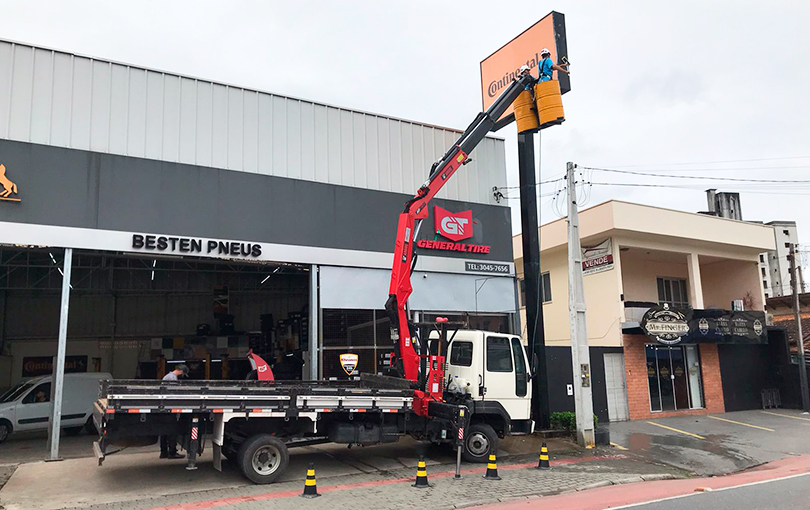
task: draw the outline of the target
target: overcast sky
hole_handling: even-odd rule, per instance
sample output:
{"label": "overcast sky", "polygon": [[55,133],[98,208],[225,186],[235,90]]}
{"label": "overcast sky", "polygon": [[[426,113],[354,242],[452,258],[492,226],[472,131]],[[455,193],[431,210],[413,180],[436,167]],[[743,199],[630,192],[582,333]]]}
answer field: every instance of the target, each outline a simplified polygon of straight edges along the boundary
{"label": "overcast sky", "polygon": [[[1,36],[5,38],[392,116],[463,129],[481,108],[479,61],[554,9],[565,14],[573,90],[564,96],[566,123],[542,133],[541,180],[564,173],[566,160],[586,166],[683,175],[782,180],[810,180],[810,1],[788,1],[569,2],[449,1],[176,1],[144,2],[3,0],[0,4]],[[588,202],[592,204],[613,198],[690,211],[706,210],[705,187],[741,191],[745,220],[797,220],[802,242],[810,245],[810,183],[777,188],[747,183],[715,183],[592,172],[591,181],[688,185],[696,189],[593,186]],[[494,185],[517,185],[515,127],[508,127],[497,134],[506,138],[510,181]],[[541,188],[541,223],[556,219],[551,200],[554,185]],[[745,160],[724,165],[706,162]],[[515,230],[519,230],[519,216],[513,214]]]}

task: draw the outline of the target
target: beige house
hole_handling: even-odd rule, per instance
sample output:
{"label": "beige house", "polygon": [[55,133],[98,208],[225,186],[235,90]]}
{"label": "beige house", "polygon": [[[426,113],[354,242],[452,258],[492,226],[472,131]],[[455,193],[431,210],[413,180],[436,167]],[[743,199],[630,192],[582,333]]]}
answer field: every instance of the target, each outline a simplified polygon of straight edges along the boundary
{"label": "beige house", "polygon": [[[580,211],[580,234],[585,257],[583,261],[588,333],[595,387],[602,372],[605,389],[595,388],[595,406],[611,420],[638,419],[669,412],[694,413],[722,411],[725,407],[722,387],[720,351],[742,340],[735,337],[710,339],[703,326],[729,320],[735,310],[749,311],[748,317],[761,330],[764,325],[764,292],[758,264],[760,253],[774,248],[773,229],[763,225],[613,200]],[[545,339],[550,358],[561,356],[560,362],[547,364],[565,368],[570,375],[570,354],[567,368],[563,359],[570,343],[568,293],[567,222],[563,217],[540,227],[542,286]],[[668,345],[650,339],[639,326],[645,311],[665,303],[670,308],[687,311],[704,334]],[[522,236],[513,237],[516,271],[523,290]],[[554,389],[554,378],[550,375],[550,396],[552,407],[565,388]],[[525,309],[521,307],[521,322],[525,339]],[[742,321],[743,314],[736,314],[736,320]]]}

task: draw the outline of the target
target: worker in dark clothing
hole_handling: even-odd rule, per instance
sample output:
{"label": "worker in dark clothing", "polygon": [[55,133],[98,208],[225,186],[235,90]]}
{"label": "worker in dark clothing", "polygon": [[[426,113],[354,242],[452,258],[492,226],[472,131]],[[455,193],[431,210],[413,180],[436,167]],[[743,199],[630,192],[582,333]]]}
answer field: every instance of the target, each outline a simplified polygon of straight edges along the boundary
{"label": "worker in dark clothing", "polygon": [[568,74],[571,73],[566,69],[567,65],[562,65],[554,64],[551,58],[551,52],[546,48],[541,49],[541,60],[538,66],[539,75],[537,82],[544,82],[552,79],[552,75],[554,70]]}
{"label": "worker in dark clothing", "polygon": [[301,380],[302,368],[304,364],[303,360],[296,356],[294,351],[290,350],[286,351],[282,351],[278,354],[276,363],[274,364],[272,368],[274,376],[279,380]]}
{"label": "worker in dark clothing", "polygon": [[[179,459],[184,457],[184,455],[177,453],[177,436],[174,434],[160,436],[160,458]],[[180,364],[175,369],[168,373],[163,378],[164,381],[178,381],[179,377],[184,377],[188,375],[188,366],[184,364]]]}
{"label": "worker in dark clothing", "polygon": [[[521,66],[520,71],[520,76],[529,75],[530,73],[530,68],[529,66],[525,64]],[[524,90],[532,90],[534,86],[534,82],[525,85]]]}

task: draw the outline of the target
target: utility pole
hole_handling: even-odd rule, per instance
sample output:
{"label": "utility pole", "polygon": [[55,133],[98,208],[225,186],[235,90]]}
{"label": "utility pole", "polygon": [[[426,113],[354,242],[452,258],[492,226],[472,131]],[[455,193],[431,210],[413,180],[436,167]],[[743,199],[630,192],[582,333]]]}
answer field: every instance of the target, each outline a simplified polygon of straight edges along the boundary
{"label": "utility pole", "polygon": [[796,245],[791,242],[789,256],[792,289],[793,291],[793,303],[794,315],[797,326],[798,336],[797,340],[799,357],[799,371],[802,401],[802,406],[805,411],[810,411],[810,392],[808,388],[807,367],[805,359],[804,346],[804,339],[801,320],[801,314],[797,273],[796,266]]}
{"label": "utility pole", "polygon": [[543,313],[541,291],[540,250],[537,199],[537,189],[535,173],[534,136],[532,132],[528,131],[518,134],[518,166],[519,174],[523,259],[525,290],[526,328],[532,363],[537,362],[532,380],[532,417],[538,429],[548,429],[550,419]]}
{"label": "utility pole", "polygon": [[575,175],[575,165],[571,162],[567,162],[568,225],[569,308],[572,363],[577,432],[577,439],[580,445],[588,448],[595,447],[595,442],[590,361],[586,320],[586,310],[582,264],[582,254],[578,221],[578,212]]}

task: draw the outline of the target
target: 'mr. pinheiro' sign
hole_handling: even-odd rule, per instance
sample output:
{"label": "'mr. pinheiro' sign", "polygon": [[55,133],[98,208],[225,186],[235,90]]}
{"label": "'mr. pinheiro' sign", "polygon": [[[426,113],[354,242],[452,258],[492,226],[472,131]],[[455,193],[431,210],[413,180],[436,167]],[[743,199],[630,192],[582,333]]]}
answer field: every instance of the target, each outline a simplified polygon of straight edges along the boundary
{"label": "'mr. pinheiro' sign", "polygon": [[250,243],[234,241],[222,241],[199,238],[137,234],[132,234],[132,248],[139,251],[150,251],[162,253],[200,255],[230,257],[259,258],[262,253],[262,246],[257,243]]}

